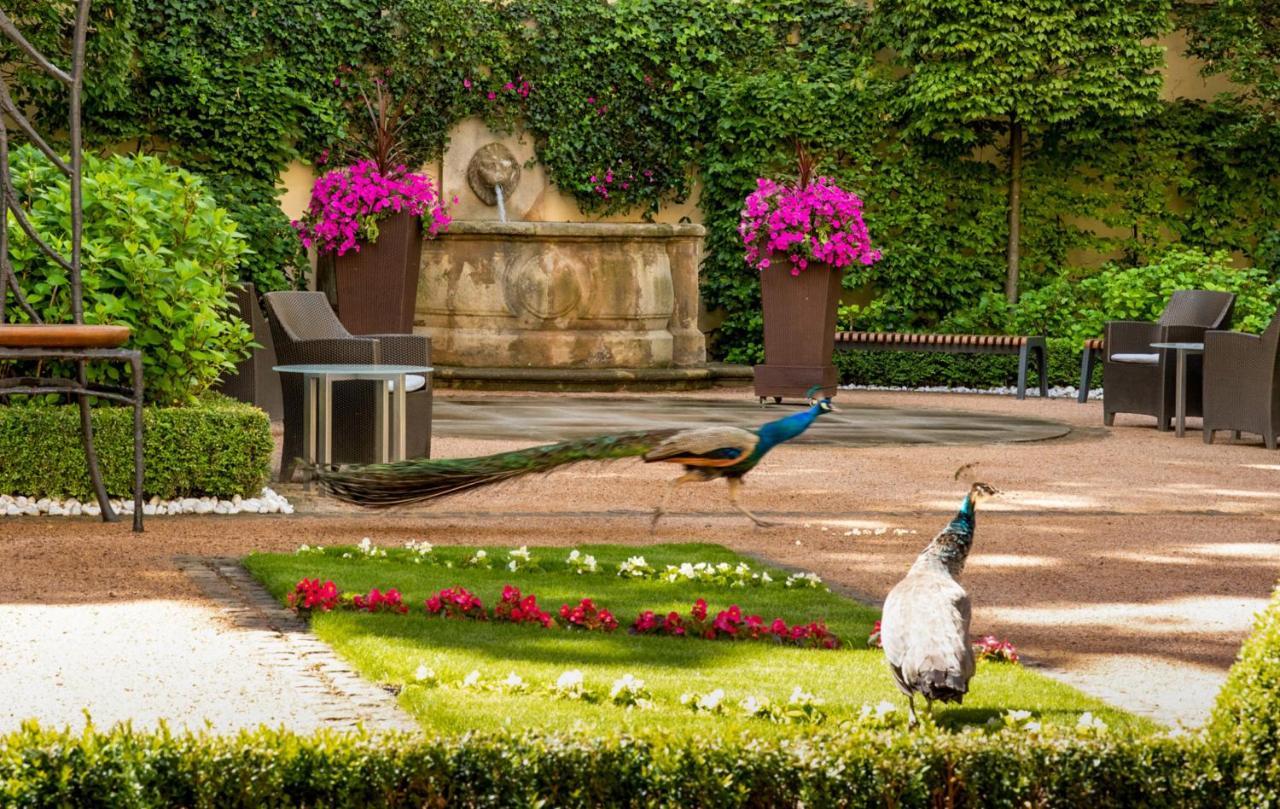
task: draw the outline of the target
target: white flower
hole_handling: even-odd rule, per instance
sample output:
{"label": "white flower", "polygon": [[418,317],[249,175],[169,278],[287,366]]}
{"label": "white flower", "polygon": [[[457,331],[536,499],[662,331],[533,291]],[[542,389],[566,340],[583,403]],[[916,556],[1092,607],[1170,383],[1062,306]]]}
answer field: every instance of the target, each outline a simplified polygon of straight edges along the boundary
{"label": "white flower", "polygon": [[1108,725],[1102,720],[1093,716],[1091,712],[1085,711],[1079,718],[1076,726],[1078,730],[1093,732],[1104,732],[1108,730]]}
{"label": "white flower", "polygon": [[437,676],[435,672],[424,664],[418,666],[414,673],[414,679],[418,682],[428,682],[433,683],[437,680]]}
{"label": "white flower", "polygon": [[654,575],[654,570],[647,562],[643,556],[632,556],[618,566],[618,575],[623,577],[644,578]]}
{"label": "white flower", "polygon": [[591,696],[584,686],[584,678],[581,670],[573,669],[561,674],[551,689],[552,693],[560,698],[590,700]]}
{"label": "white flower", "polygon": [[1040,731],[1042,727],[1041,723],[1038,721],[1031,721],[1024,724],[1023,728],[1027,731],[1035,733]]}
{"label": "white flower", "polygon": [[[373,558],[384,557],[387,555],[385,550],[381,549],[374,545],[369,537],[363,537],[357,546],[357,551],[367,558]],[[343,558],[349,558],[345,553]]]}
{"label": "white flower", "polygon": [[739,706],[745,715],[753,717],[768,717],[772,712],[772,708],[767,699],[750,695],[740,701]]}
{"label": "white flower", "polygon": [[419,563],[433,552],[434,548],[430,542],[411,540],[405,543],[404,547],[413,555],[415,563]]}
{"label": "white flower", "polygon": [[761,583],[766,585],[771,583],[774,581],[767,571],[759,574]]}
{"label": "white flower", "polygon": [[509,561],[507,567],[510,572],[515,572],[519,569],[519,565],[517,560],[513,559]]}
{"label": "white flower", "polygon": [[801,573],[791,575],[784,581],[784,586],[788,588],[819,588],[822,584],[822,579],[813,573]]}
{"label": "white flower", "polygon": [[480,549],[475,552],[474,558],[478,559],[482,559],[487,558],[487,551]]}
{"label": "white flower", "polygon": [[719,710],[725,695],[723,689],[717,688],[711,692],[700,697],[697,701],[696,705],[699,710],[710,712],[715,712]]}
{"label": "white flower", "polygon": [[878,719],[882,719],[887,716],[897,711],[895,704],[886,700],[883,700],[878,703],[874,710],[875,715]]}
{"label": "white flower", "polygon": [[527,546],[522,546],[509,552],[510,557],[524,561],[528,561],[532,558]]}
{"label": "white flower", "polygon": [[653,703],[643,681],[634,677],[634,675],[627,673],[613,683],[610,693],[610,699],[616,704],[630,708],[634,707],[642,710],[646,710],[653,707]]}
{"label": "white flower", "polygon": [[572,549],[566,560],[566,565],[574,572],[578,574],[590,573],[594,573],[598,572],[598,563],[594,556],[582,553],[577,549]]}
{"label": "white flower", "polygon": [[582,687],[584,680],[584,676],[580,670],[575,669],[564,672],[560,675],[556,682],[556,688],[563,690],[568,690]]}
{"label": "white flower", "polygon": [[466,675],[461,684],[461,687],[467,689],[475,687],[479,684],[481,676],[480,672],[477,670],[473,670]]}
{"label": "white flower", "polygon": [[805,691],[799,686],[795,686],[789,698],[788,703],[792,705],[805,706],[823,704],[821,700],[811,693]]}
{"label": "white flower", "polygon": [[526,682],[516,672],[511,672],[502,682],[502,686],[505,690],[514,691],[522,691],[526,689]]}

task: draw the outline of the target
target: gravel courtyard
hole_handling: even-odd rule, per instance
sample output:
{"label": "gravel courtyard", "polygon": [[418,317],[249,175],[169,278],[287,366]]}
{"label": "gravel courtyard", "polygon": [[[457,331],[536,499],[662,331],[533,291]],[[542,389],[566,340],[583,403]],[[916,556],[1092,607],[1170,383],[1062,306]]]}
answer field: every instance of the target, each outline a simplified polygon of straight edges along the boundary
{"label": "gravel courtyard", "polygon": [[[979,516],[976,543],[963,579],[975,604],[974,631],[1008,637],[1033,664],[1098,696],[1171,725],[1202,721],[1245,633],[1280,575],[1280,456],[1253,442],[1205,446],[1196,431],[1180,440],[1138,417],[1118,417],[1115,430],[1102,429],[1100,404],[1002,397],[843,391],[836,404],[849,408],[898,408],[952,424],[960,411],[983,415],[982,424],[1029,417],[1071,427],[1067,436],[1009,443],[850,446],[823,438],[824,423],[812,428],[813,442],[779,447],[748,479],[743,503],[783,526],[759,530],[729,509],[723,483],[683,487],[655,536],[646,519],[675,470],[632,461],[580,466],[424,507],[388,512],[358,511],[287,484],[275,487],[298,508],[295,516],[193,516],[152,518],[142,536],[83,517],[0,518],[0,731],[30,716],[52,724],[81,725],[85,708],[99,725],[120,719],[228,729],[265,723],[307,728],[325,723],[326,710],[289,676],[290,658],[238,623],[183,570],[185,558],[238,557],[253,550],[290,550],[300,545],[354,543],[366,536],[383,545],[423,538],[437,544],[571,545],[584,542],[714,541],[780,565],[816,571],[835,588],[871,602],[880,601],[930,537],[951,517],[966,487],[951,480],[956,467],[978,461],[978,476],[1008,492]],[[453,438],[443,418],[432,450],[437,457],[481,454],[528,445],[539,440]],[[660,396],[655,403],[716,399],[739,407],[750,392],[734,390]],[[574,395],[530,393],[527,398],[574,423]],[[777,416],[778,411],[750,409],[737,424],[752,425]],[[441,402],[484,399],[486,394],[442,392]],[[604,422],[571,425],[588,433],[619,429]]]}

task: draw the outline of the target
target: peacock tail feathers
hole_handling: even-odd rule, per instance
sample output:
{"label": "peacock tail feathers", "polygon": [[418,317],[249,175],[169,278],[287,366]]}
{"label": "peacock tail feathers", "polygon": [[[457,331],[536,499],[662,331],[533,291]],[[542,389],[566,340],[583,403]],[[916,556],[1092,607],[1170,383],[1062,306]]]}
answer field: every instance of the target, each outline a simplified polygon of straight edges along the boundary
{"label": "peacock tail feathers", "polygon": [[323,488],[341,500],[368,507],[380,508],[432,500],[498,483],[529,474],[544,473],[563,466],[586,461],[606,461],[642,455],[675,433],[673,429],[651,431],[635,431],[577,439],[479,457],[440,459],[413,459],[384,464],[353,465],[333,470],[318,470],[317,475]]}

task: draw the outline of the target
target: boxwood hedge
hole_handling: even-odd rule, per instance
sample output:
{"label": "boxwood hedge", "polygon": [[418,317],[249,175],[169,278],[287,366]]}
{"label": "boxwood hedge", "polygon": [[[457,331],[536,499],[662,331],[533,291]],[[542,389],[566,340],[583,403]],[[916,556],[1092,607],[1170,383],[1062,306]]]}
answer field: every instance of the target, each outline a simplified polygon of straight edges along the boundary
{"label": "boxwood hedge", "polygon": [[[936,386],[982,388],[1013,386],[1017,378],[1017,357],[1010,355],[927,353],[883,351],[836,352],[835,361],[843,384],[915,387]],[[1070,339],[1048,338],[1048,381],[1051,386],[1078,386],[1081,360],[1081,343]],[[1033,360],[1028,372],[1028,388],[1033,391],[1038,381],[1037,370]],[[1092,388],[1102,385],[1101,361],[1093,374]]]}
{"label": "boxwood hedge", "polygon": [[[31,807],[449,807],[781,807],[1159,807],[1236,809],[1280,806],[1280,594],[1279,590],[1234,667],[1206,730],[1176,735],[1054,728],[1033,732],[1022,726],[951,734],[928,727],[913,732],[854,722],[806,737],[777,739],[559,736],[493,733],[443,737],[326,732],[306,736],[266,729],[229,736],[134,731],[123,725],[107,731],[51,731],[30,723],[0,739],[0,806]],[[1153,687],[1177,689],[1177,683],[1153,683]]]}
{"label": "boxwood hedge", "polygon": [[[269,419],[260,409],[211,393],[192,406],[176,407],[148,406],[144,412],[145,440],[145,494],[167,498],[208,495],[222,497],[258,495],[268,480],[273,444]],[[91,490],[80,436],[78,407],[71,405],[29,404],[0,407],[0,493],[41,497],[91,497]],[[102,406],[93,408],[96,445],[106,486],[112,496],[130,496],[133,476],[132,409]]]}
{"label": "boxwood hedge", "polygon": [[1071,735],[1038,737],[1014,730],[956,735],[856,729],[795,740],[714,739],[674,742],[621,735],[606,739],[500,735],[441,738],[328,734],[307,737],[265,730],[228,737],[131,732],[125,729],[77,734],[41,730],[33,725],[0,739],[0,803],[13,806],[192,807],[599,807],[1026,807],[1227,807],[1233,802],[1227,775],[1232,762],[1203,736],[1090,738]]}

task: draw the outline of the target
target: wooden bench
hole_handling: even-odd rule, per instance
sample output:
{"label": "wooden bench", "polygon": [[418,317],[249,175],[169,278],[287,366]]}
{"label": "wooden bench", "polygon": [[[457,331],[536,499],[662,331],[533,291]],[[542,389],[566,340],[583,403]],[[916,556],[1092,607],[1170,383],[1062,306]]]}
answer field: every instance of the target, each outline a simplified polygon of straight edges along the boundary
{"label": "wooden bench", "polygon": [[1028,336],[862,332],[846,331],[835,334],[835,349],[840,350],[935,352],[942,353],[998,354],[1018,355],[1017,399],[1025,399],[1028,364],[1031,355],[1035,354],[1038,362],[1040,394],[1042,398],[1048,396],[1046,342],[1044,336]]}
{"label": "wooden bench", "polygon": [[1085,339],[1082,347],[1081,364],[1081,379],[1077,399],[1078,403],[1086,403],[1088,399],[1090,383],[1094,368],[1098,360],[1103,357],[1104,347],[1104,340],[1100,338]]}

